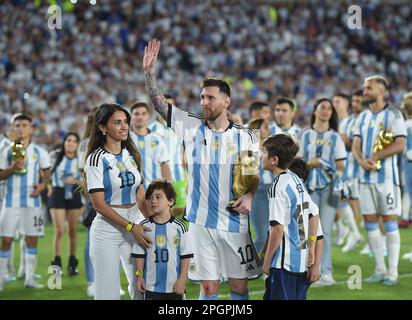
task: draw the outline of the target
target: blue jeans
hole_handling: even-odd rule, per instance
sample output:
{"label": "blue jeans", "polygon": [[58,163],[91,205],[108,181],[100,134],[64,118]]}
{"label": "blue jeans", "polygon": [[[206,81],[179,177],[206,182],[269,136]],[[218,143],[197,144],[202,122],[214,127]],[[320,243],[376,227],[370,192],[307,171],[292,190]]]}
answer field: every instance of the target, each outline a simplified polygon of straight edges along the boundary
{"label": "blue jeans", "polygon": [[332,259],[331,255],[332,245],[332,240],[333,226],[335,219],[339,198],[332,194],[332,182],[328,186],[323,189],[314,191],[310,191],[310,195],[314,203],[318,205],[320,214],[320,218],[323,234],[323,246],[321,264],[321,274],[332,274]]}
{"label": "blue jeans", "polygon": [[254,229],[254,245],[258,254],[262,250],[268,234],[269,226],[269,202],[267,196],[267,191],[271,184],[260,184],[253,198],[252,202],[252,206],[250,214],[250,218]]}

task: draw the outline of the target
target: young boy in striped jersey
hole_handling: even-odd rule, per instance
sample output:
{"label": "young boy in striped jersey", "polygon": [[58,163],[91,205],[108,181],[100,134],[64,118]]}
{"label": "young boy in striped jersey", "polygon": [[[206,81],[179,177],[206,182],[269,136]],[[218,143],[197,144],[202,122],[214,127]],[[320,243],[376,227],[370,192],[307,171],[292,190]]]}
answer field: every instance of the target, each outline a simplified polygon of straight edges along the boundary
{"label": "young boy in striped jersey", "polygon": [[148,201],[148,205],[153,215],[149,218],[142,221],[142,225],[151,229],[147,234],[152,241],[153,246],[146,251],[136,243],[133,248],[131,256],[136,258],[136,265],[137,287],[140,292],[145,293],[145,300],[182,300],[185,292],[185,285],[187,278],[190,258],[193,257],[193,251],[188,236],[187,230],[185,225],[171,215],[170,211],[176,200],[176,195],[175,191],[170,183],[162,180],[154,180],[148,187],[145,197]]}
{"label": "young boy in striped jersey", "polygon": [[275,136],[271,136],[264,142],[262,160],[264,169],[269,170],[275,175],[275,179],[268,191],[269,205],[269,220],[271,227],[268,244],[262,269],[269,277],[269,285],[266,289],[265,298],[272,300],[302,300],[306,298],[306,293],[310,284],[307,277],[307,270],[315,263],[315,246],[319,221],[319,212],[318,208],[311,199],[304,185],[298,176],[287,169],[294,158],[299,148],[289,135],[280,134]]}

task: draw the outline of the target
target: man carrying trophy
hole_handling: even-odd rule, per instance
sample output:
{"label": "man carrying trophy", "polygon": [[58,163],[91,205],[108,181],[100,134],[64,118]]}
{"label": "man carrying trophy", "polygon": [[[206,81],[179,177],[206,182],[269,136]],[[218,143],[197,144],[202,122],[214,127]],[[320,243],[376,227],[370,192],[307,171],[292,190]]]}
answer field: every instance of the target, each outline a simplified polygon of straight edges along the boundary
{"label": "man carrying trophy", "polygon": [[[249,232],[248,214],[251,208],[252,198],[258,186],[259,178],[257,174],[247,181],[248,187],[243,189],[244,195],[233,195],[235,161],[244,151],[259,152],[259,143],[255,134],[250,130],[235,124],[228,119],[228,109],[231,102],[229,85],[226,81],[219,79],[205,79],[201,86],[200,102],[203,112],[202,116],[186,112],[167,102],[157,83],[155,72],[155,65],[160,47],[160,41],[152,40],[145,49],[143,64],[147,91],[156,111],[167,121],[167,125],[173,129],[180,140],[184,142],[189,174],[188,191],[186,202],[186,216],[190,223],[189,232],[194,254],[189,270],[189,278],[201,281],[199,300],[217,300],[221,276],[227,276],[232,300],[248,300],[247,278],[261,274],[260,262],[253,245]],[[230,210],[226,210],[228,202],[237,197]]]}
{"label": "man carrying trophy", "polygon": [[[363,102],[369,105],[368,109],[362,112],[357,119],[354,129],[354,138],[352,148],[353,153],[361,168],[359,177],[360,187],[360,207],[365,223],[370,248],[374,256],[376,266],[375,273],[365,281],[370,282],[382,282],[386,286],[396,285],[398,278],[398,265],[400,246],[400,237],[397,220],[397,216],[400,212],[400,186],[397,155],[404,151],[406,140],[406,133],[403,116],[399,110],[388,105],[385,101],[385,93],[388,89],[387,81],[383,77],[377,76],[372,76],[365,79],[363,93]],[[378,215],[382,216],[385,225],[389,267],[387,270],[383,254],[383,239],[379,230]]]}
{"label": "man carrying trophy", "polygon": [[10,248],[18,227],[25,238],[27,246],[24,253],[25,265],[25,288],[40,288],[44,287],[33,279],[37,258],[37,239],[44,234],[44,222],[40,196],[50,177],[50,160],[47,152],[30,141],[33,131],[32,120],[28,115],[18,114],[12,118],[13,129],[16,139],[10,146],[5,148],[0,155],[0,180],[6,180],[6,191],[0,215],[0,235],[2,239],[0,251],[0,292],[4,288],[4,277],[7,271],[7,265],[10,254]]}

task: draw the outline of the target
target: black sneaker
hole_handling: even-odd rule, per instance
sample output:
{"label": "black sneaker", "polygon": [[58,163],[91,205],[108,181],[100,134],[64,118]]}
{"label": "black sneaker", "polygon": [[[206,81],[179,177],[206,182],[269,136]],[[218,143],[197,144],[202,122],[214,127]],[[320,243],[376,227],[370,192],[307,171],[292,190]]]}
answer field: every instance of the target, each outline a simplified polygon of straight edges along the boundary
{"label": "black sneaker", "polygon": [[51,261],[51,265],[54,266],[59,266],[60,268],[62,267],[61,258],[60,256],[55,256],[53,260]]}
{"label": "black sneaker", "polygon": [[78,258],[77,260],[74,256],[70,256],[69,260],[68,271],[70,276],[74,276],[79,274],[79,273],[76,267],[77,267],[78,263]]}

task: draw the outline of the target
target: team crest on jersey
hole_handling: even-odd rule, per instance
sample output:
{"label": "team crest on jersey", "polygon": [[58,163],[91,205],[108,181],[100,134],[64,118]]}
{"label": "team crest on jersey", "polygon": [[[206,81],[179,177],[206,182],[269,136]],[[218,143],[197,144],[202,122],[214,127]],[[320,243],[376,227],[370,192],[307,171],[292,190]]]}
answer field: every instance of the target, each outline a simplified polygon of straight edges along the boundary
{"label": "team crest on jersey", "polygon": [[150,148],[152,148],[152,149],[156,147],[159,143],[158,141],[154,141],[150,142]]}
{"label": "team crest on jersey", "polygon": [[125,172],[126,172],[127,168],[126,167],[122,161],[118,161],[116,165],[120,171]]}
{"label": "team crest on jersey", "polygon": [[165,247],[166,245],[166,239],[165,235],[157,235],[155,241],[157,246],[160,247]]}
{"label": "team crest on jersey", "polygon": [[383,122],[380,122],[378,126],[379,129],[383,129],[384,125]]}
{"label": "team crest on jersey", "polygon": [[324,143],[323,139],[319,138],[320,139],[316,139],[316,144],[318,145],[322,145]]}

